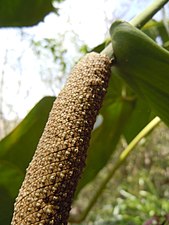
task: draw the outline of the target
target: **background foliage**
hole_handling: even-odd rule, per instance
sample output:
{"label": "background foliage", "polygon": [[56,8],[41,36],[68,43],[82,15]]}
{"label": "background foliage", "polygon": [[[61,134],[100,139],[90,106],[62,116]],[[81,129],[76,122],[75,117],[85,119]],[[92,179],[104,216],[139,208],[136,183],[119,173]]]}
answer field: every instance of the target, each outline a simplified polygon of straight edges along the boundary
{"label": "background foliage", "polygon": [[[31,26],[35,25],[44,19],[45,16],[51,12],[57,11],[53,6],[52,4],[53,0],[30,0],[25,2],[24,0],[12,0],[14,1],[8,0],[0,0],[0,27],[12,27]],[[61,2],[60,0],[57,1]]]}

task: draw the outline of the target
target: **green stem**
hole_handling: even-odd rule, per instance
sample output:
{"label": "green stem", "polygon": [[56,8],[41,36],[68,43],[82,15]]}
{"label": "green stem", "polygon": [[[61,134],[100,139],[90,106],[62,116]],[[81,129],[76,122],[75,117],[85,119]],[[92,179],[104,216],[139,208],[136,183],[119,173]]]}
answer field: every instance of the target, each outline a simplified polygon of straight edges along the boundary
{"label": "green stem", "polygon": [[[134,26],[140,29],[142,27],[159,11],[169,0],[156,0],[142,12],[131,20],[130,23]],[[100,53],[105,54],[110,58],[113,58],[113,50],[111,42],[109,45],[105,47],[105,49]]]}
{"label": "green stem", "polygon": [[96,191],[94,195],[92,196],[88,205],[81,215],[76,217],[75,216],[69,219],[71,220],[68,221],[75,223],[79,223],[83,221],[86,217],[102,192],[106,186],[107,184],[121,165],[123,165],[125,161],[128,157],[130,153],[134,150],[135,146],[139,143],[142,138],[143,138],[155,128],[159,123],[161,121],[159,117],[155,117],[137,136],[133,139],[127,147],[120,155],[114,166],[112,167],[107,175],[103,180],[99,187]]}
{"label": "green stem", "polygon": [[136,27],[140,29],[142,27],[159,11],[169,0],[157,0],[155,1],[142,12],[137,16],[130,21],[131,24]]}
{"label": "green stem", "polygon": [[159,117],[155,117],[147,126],[142,129],[144,130],[141,130],[137,136],[133,139],[127,147],[121,154],[119,158],[120,163],[121,162],[125,162],[124,161],[127,157],[129,154],[140,141],[143,138],[153,130],[151,129],[154,129],[159,123],[161,121]]}

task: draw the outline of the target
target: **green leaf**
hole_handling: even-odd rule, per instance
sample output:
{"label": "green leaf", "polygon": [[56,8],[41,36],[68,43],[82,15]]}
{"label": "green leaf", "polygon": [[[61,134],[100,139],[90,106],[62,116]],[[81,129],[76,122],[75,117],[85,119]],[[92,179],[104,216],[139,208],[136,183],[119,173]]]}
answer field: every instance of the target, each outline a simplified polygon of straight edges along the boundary
{"label": "green leaf", "polygon": [[113,72],[121,76],[133,89],[151,108],[155,115],[157,115],[169,126],[169,54],[166,50],[159,46],[151,39],[141,31],[132,26],[128,23],[124,22],[116,22],[111,28],[112,42],[116,61],[113,67]]}
{"label": "green leaf", "polygon": [[0,142],[0,160],[6,161],[12,165],[16,166],[21,172],[25,173],[25,169],[26,169],[34,153],[39,140],[43,131],[45,125],[54,100],[56,98],[52,97],[45,97],[39,102],[35,106],[28,114],[22,122],[7,136],[2,140]]}
{"label": "green leaf", "polygon": [[152,20],[148,22],[142,29],[142,31],[150,37],[151,37],[155,42],[157,38],[160,38],[163,44],[167,41],[169,40],[169,35],[163,22],[164,21],[158,21]]}
{"label": "green leaf", "polygon": [[14,201],[14,199],[12,199],[8,192],[5,188],[0,186],[0,224],[5,225],[9,225],[11,221],[13,209]]}
{"label": "green leaf", "polygon": [[0,224],[9,225],[11,220],[13,209],[13,205],[19,189],[24,178],[25,171],[34,153],[40,137],[43,131],[45,125],[55,97],[44,97],[41,101],[36,104],[34,108],[30,111],[23,121],[7,136],[2,140],[0,142]]}
{"label": "green leaf", "polygon": [[22,0],[0,0],[0,27],[15,27],[28,26],[32,26],[37,24],[44,19],[45,16],[51,12],[53,12],[54,8],[52,4],[52,0],[30,0],[26,1]]}
{"label": "green leaf", "polygon": [[166,29],[166,25],[165,27],[164,23],[161,22],[161,26],[156,27],[158,28],[159,37],[161,38],[163,44],[167,42],[169,39],[169,33]]}
{"label": "green leaf", "polygon": [[18,191],[20,187],[22,181],[24,177],[24,175],[23,171],[20,171],[14,164],[8,163],[10,162],[0,160],[0,187],[4,187],[8,192],[9,194],[12,199],[16,198]]}
{"label": "green leaf", "polygon": [[152,112],[150,108],[141,98],[137,97],[137,101],[135,103],[134,108],[128,121],[127,122],[123,133],[128,144],[129,143],[130,143],[137,134],[152,120],[154,116],[153,117]]}
{"label": "green leaf", "polygon": [[106,39],[106,40],[97,46],[92,49],[91,52],[95,52],[99,53],[110,43],[110,39]]}

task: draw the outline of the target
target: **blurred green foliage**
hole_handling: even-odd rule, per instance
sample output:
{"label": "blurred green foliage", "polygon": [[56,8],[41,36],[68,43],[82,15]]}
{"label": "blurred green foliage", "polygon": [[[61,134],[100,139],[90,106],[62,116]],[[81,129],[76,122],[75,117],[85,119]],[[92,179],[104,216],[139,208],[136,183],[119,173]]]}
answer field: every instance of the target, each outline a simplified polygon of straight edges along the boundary
{"label": "blurred green foliage", "polygon": [[[44,17],[48,14],[52,12],[58,12],[58,9],[55,9],[53,5],[53,0],[31,0],[27,1],[21,0],[0,0],[0,27],[21,27],[37,25],[40,21],[43,21]],[[60,3],[64,0],[54,0],[58,2]]]}
{"label": "blurred green foliage", "polygon": [[[84,222],[78,223],[81,225],[106,225],[110,224],[131,225],[141,225],[146,224],[146,222],[154,219],[154,223],[148,223],[151,225],[155,224],[160,225],[165,221],[165,225],[169,224],[168,216],[169,212],[169,152],[168,146],[169,140],[169,128],[162,124],[155,129],[148,137],[144,139],[130,156],[127,161],[110,181],[102,194]],[[105,176],[116,157],[116,154],[110,160],[108,166],[101,172],[99,174],[95,180],[83,190],[76,205],[76,206],[79,211],[84,208],[84,207],[90,199],[92,194],[97,188]],[[124,145],[124,141],[122,138],[120,145],[118,145],[117,155],[121,152]],[[159,223],[155,223],[156,220]],[[76,225],[73,222],[72,225]]]}

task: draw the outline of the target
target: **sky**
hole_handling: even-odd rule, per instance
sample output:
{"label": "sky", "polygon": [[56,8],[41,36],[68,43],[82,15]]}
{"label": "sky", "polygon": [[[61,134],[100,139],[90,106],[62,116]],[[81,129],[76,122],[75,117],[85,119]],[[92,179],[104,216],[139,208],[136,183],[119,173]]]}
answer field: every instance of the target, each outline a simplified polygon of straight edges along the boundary
{"label": "sky", "polygon": [[36,41],[41,40],[44,38],[53,38],[57,41],[63,34],[64,38],[61,46],[67,50],[66,57],[70,68],[78,59],[81,56],[77,50],[77,46],[85,44],[92,48],[103,42],[108,34],[108,30],[114,19],[123,19],[128,21],[152,2],[152,0],[141,1],[137,0],[66,0],[61,4],[57,4],[56,7],[59,7],[59,12],[60,16],[53,14],[48,15],[44,20],[44,21],[31,28],[25,28],[21,30],[8,28],[0,30],[0,107],[3,107],[3,113],[7,120],[12,120],[17,117],[22,119],[34,105],[37,102],[45,95],[57,95],[61,87],[61,86],[54,85],[55,90],[53,94],[50,88],[46,87],[45,83],[41,81],[40,73],[45,73],[51,66],[51,73],[57,74],[57,68],[52,63],[49,58],[45,64],[47,64],[47,68],[38,60],[33,51],[30,42],[30,38],[32,38]]}

